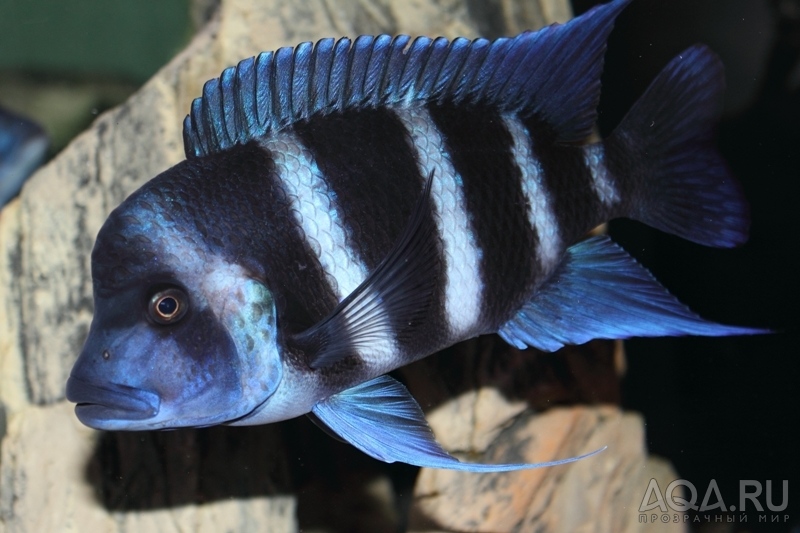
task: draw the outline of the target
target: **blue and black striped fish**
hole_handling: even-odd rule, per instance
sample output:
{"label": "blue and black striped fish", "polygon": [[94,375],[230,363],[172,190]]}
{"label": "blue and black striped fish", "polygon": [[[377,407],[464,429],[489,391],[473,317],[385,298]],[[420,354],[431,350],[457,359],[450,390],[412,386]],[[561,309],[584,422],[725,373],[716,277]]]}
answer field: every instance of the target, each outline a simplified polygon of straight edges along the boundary
{"label": "blue and black striped fish", "polygon": [[723,69],[717,57],[703,45],[690,48],[670,62],[607,140],[587,143],[595,121],[605,44],[616,17],[629,0],[615,0],[565,24],[494,41],[377,36],[306,43],[247,59],[208,82],[184,124],[186,160],[153,179],[120,205],[101,228],[92,256],[95,314],[89,336],[66,387],[81,422],[99,429],[151,429],[220,424],[248,425],[275,422],[305,414],[366,453],[381,460],[474,471],[514,470],[542,464],[477,465],[459,462],[438,446],[415,400],[386,373],[470,337],[495,332],[512,345],[552,350],[597,338],[675,335],[738,335],[757,331],[707,322],[678,302],[645,270],[605,236],[582,240],[592,227],[616,217],[629,217],[701,244],[728,248],[745,242],[748,230],[747,206],[710,139],[723,91]]}

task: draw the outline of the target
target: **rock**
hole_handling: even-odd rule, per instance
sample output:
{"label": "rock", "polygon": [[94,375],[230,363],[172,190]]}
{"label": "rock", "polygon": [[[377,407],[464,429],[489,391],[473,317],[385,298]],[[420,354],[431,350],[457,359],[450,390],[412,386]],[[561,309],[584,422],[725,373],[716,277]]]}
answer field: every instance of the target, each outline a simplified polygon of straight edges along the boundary
{"label": "rock", "polygon": [[[106,531],[125,530],[161,532],[188,531],[295,531],[295,502],[292,496],[255,496],[245,501],[223,500],[211,505],[164,505],[136,512],[109,511],[101,506],[92,486],[86,482],[88,473],[83,463],[97,445],[99,433],[81,425],[73,415],[71,406],[62,401],[45,407],[31,406],[16,414],[9,424],[9,433],[2,448],[2,493],[0,497],[0,518],[8,531]],[[188,485],[184,472],[174,471],[170,477]],[[151,494],[158,491],[158,487],[150,486],[146,488]]]}
{"label": "rock", "polygon": [[[64,396],[64,383],[86,336],[92,313],[90,254],[96,234],[108,213],[138,186],[183,158],[181,124],[192,99],[201,94],[203,83],[237,61],[258,52],[332,35],[378,32],[447,35],[495,35],[543,25],[544,17],[565,20],[569,13],[566,0],[464,2],[456,0],[357,0],[221,0],[215,13],[190,45],[124,104],[103,115],[27,183],[20,197],[0,212],[0,399],[7,422],[0,466],[0,529],[18,532],[85,530],[107,531],[252,530],[368,531],[394,529],[404,518],[391,508],[391,480],[412,478],[400,467],[375,462],[348,446],[333,441],[302,420],[254,428],[216,428],[158,433],[100,433],[80,426]],[[542,357],[513,352],[496,368],[480,357],[454,367],[469,379],[455,387],[420,378],[421,365],[404,374],[422,402],[429,413],[443,443],[482,460],[524,459],[536,460],[579,453],[605,445],[611,447],[598,457],[568,467],[501,476],[454,477],[449,473],[423,470],[417,490],[414,516],[442,527],[478,530],[486,517],[486,528],[535,523],[550,531],[574,523],[627,524],[620,500],[622,474],[645,466],[640,420],[613,407],[564,407],[534,417],[529,409],[573,402],[617,401],[618,382],[612,351],[578,352]],[[198,0],[194,18],[203,21],[217,1]],[[503,501],[491,502],[485,490],[492,485],[503,488]],[[521,369],[533,361],[537,366],[534,376],[545,377],[533,383]],[[464,521],[443,516],[443,505],[456,506]],[[505,516],[507,510],[519,510],[516,519]],[[483,340],[460,349],[474,351]],[[500,379],[487,386],[486,376]],[[568,502],[582,501],[578,510]]]}
{"label": "rock", "polygon": [[619,406],[619,379],[624,367],[621,342],[597,341],[548,354],[530,350],[521,352],[507,346],[498,337],[488,336],[463,343],[403,369],[401,374],[413,395],[419,400],[438,439],[447,450],[465,460],[484,463],[546,462],[584,454],[607,447],[599,454],[568,465],[515,472],[482,475],[444,470],[422,469],[414,489],[410,532],[493,532],[541,531],[546,532],[607,531],[630,533],[641,531],[682,531],[680,523],[640,523],[638,510],[651,477],[667,484],[678,477],[666,463],[650,461],[645,448],[643,421],[639,415],[620,411]]}
{"label": "rock", "polygon": [[[598,455],[567,465],[511,473],[476,475],[444,470],[422,469],[415,488],[411,531],[492,532],[544,531],[550,532],[601,531],[626,532],[653,531],[654,523],[640,524],[638,509],[655,465],[650,464],[644,448],[643,424],[639,415],[622,413],[617,407],[589,407],[557,408],[538,415],[525,411],[506,427],[479,452],[472,451],[467,458],[484,462],[548,461],[590,452],[608,446]],[[659,472],[658,482],[667,484],[678,477],[670,468]],[[662,524],[662,531],[682,531],[681,524]]]}

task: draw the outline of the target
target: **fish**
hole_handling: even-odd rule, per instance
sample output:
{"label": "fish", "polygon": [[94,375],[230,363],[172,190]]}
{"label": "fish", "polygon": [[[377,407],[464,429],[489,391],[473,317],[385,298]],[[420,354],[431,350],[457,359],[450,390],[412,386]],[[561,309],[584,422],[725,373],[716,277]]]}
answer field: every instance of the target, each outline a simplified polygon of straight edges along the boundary
{"label": "fish", "polygon": [[0,207],[6,204],[19,193],[24,182],[43,162],[49,145],[49,140],[45,132],[39,125],[27,118],[0,107]]}
{"label": "fish", "polygon": [[703,319],[678,301],[643,267],[606,236],[585,237],[592,227],[623,216],[703,245],[727,249],[748,240],[748,204],[713,142],[724,86],[724,67],[705,45],[692,46],[670,61],[607,139],[592,141],[606,42],[617,16],[631,0],[613,0],[565,23],[494,41],[381,35],[304,43],[246,59],[206,83],[183,123],[186,159],[152,179],[116,207],[100,230],[91,256],[95,311],[86,342],[67,381],[66,394],[82,423],[101,430],[142,430],[273,423],[306,415],[329,433],[381,461],[474,472],[510,471],[572,462],[602,451],[543,463],[480,464],[461,461],[440,447],[417,402],[389,372],[468,338],[495,333],[512,346],[550,351],[595,339],[687,335],[723,336],[762,333],[760,329],[720,324]]}

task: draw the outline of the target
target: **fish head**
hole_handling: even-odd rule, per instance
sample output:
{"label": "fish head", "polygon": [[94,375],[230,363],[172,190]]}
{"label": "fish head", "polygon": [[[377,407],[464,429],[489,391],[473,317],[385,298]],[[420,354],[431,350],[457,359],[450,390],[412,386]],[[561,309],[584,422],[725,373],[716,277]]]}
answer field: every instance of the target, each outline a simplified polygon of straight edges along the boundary
{"label": "fish head", "polygon": [[274,300],[269,289],[245,267],[228,261],[195,230],[173,193],[141,189],[112,213],[100,231],[91,257],[95,311],[87,340],[67,382],[67,398],[77,404],[76,413],[81,422],[93,428],[111,430],[134,430],[205,426],[231,422],[250,413],[266,401],[277,388],[282,376]]}

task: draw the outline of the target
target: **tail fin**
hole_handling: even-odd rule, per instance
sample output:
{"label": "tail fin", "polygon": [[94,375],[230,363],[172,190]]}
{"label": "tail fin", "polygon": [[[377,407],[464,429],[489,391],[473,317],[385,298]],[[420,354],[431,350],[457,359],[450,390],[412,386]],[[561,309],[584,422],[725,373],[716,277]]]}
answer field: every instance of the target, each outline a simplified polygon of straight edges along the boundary
{"label": "tail fin", "polygon": [[738,183],[732,178],[724,161],[713,145],[713,128],[719,114],[724,88],[723,66],[717,56],[705,46],[698,45],[690,48],[672,60],[635,104],[605,143],[608,165],[626,191],[630,193],[629,210],[625,215],[661,230],[707,246],[730,247],[742,244],[748,239],[749,210]]}

